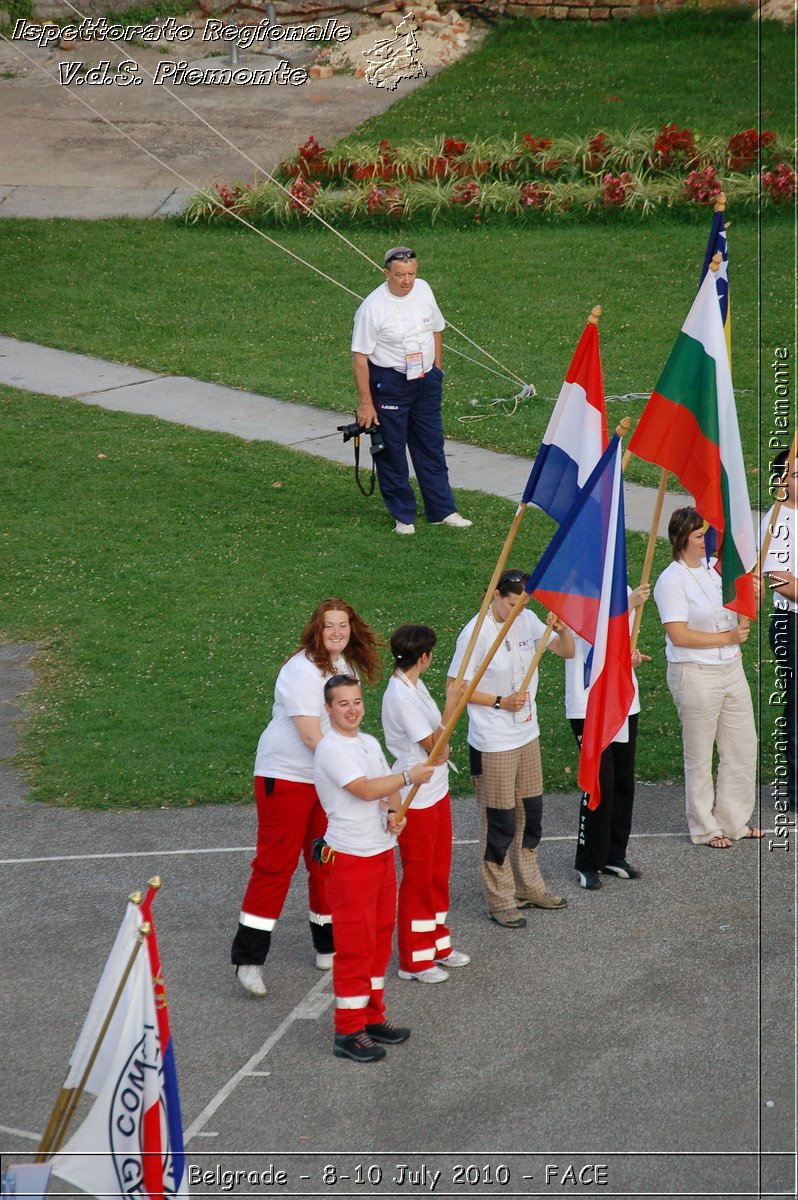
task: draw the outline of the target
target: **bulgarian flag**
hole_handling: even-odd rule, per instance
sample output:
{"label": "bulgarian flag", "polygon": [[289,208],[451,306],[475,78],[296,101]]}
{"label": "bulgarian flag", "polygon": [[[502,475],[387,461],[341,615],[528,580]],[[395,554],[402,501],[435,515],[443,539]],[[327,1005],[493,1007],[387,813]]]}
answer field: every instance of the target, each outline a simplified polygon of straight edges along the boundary
{"label": "bulgarian flag", "polygon": [[756,563],[755,538],[720,304],[713,271],[708,270],[664,369],[629,443],[630,452],[673,473],[694,497],[697,511],[718,532],[720,569],[724,606],[753,619],[756,611],[751,573]]}

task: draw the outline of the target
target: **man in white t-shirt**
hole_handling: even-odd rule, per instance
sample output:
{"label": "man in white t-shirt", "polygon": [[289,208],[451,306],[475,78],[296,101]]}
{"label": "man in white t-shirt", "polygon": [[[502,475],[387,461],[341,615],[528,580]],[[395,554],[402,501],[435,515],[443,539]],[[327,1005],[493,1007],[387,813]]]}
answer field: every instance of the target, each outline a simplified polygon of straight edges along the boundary
{"label": "man in white t-shirt", "polygon": [[331,726],[316,747],[314,767],[315,786],[329,823],[320,857],[326,868],[326,886],[335,932],[336,952],[333,959],[333,988],[335,996],[334,1055],[362,1062],[375,1061],[386,1056],[382,1044],[397,1044],[409,1039],[410,1029],[395,1027],[385,1020],[384,977],[391,954],[396,905],[395,843],[406,821],[397,817],[401,787],[429,781],[435,768],[420,762],[407,771],[391,773],[377,739],[358,731],[364,712],[360,684],[351,677],[338,675],[328,680],[324,687],[325,707]]}
{"label": "man in white t-shirt", "polygon": [[[798,667],[798,461],[789,459],[786,450],[774,460],[773,467],[781,475],[775,497],[781,501],[774,524],[772,508],[762,521],[761,542],[773,524],[769,547],[761,569],[773,591],[773,608],[769,630],[770,645],[779,668],[778,692],[783,699],[779,712],[779,728],[775,741],[784,745],[778,756],[786,759],[786,786],[781,771],[775,778],[773,789],[777,811],[796,811],[796,768],[798,729],[798,713],[796,709],[796,675]],[[768,693],[776,691],[768,686]]]}
{"label": "man in white t-shirt", "polygon": [[355,314],[351,348],[353,372],[359,398],[356,422],[366,429],[379,424],[385,445],[374,457],[381,494],[395,522],[395,532],[406,535],[415,533],[416,499],[410,483],[407,456],[409,449],[428,522],[462,528],[472,524],[457,512],[445,458],[442,419],[442,331],[446,325],[429,284],[417,277],[416,254],[412,249],[400,246],[389,249],[384,256],[385,282],[367,296]]}
{"label": "man in white t-shirt", "polygon": [[[528,923],[518,910],[533,907],[559,910],[567,905],[563,898],[548,892],[537,861],[537,847],[542,836],[543,784],[535,697],[538,683],[537,669],[525,691],[519,690],[546,626],[535,614],[525,609],[519,614],[468,702],[468,737],[471,773],[481,816],[480,861],[483,887],[490,920],[506,928],[519,929]],[[464,675],[466,682],[474,676],[529,578],[525,573],[508,568],[501,575]],[[551,615],[554,632],[546,647],[564,659],[574,656],[574,644],[570,629]],[[449,670],[450,679],[457,676],[476,618],[462,629]]]}

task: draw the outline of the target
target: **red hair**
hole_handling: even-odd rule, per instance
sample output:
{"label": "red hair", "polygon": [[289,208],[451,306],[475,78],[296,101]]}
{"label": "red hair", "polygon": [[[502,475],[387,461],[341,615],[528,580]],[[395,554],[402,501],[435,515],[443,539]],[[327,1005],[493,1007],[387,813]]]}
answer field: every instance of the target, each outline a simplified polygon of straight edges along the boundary
{"label": "red hair", "polygon": [[340,611],[347,615],[350,627],[349,641],[343,653],[346,660],[371,686],[376,682],[381,671],[381,661],[377,650],[378,640],[373,630],[364,622],[350,605],[341,599],[331,597],[322,601],[313,612],[301,635],[297,652],[303,652],[326,675],[334,675],[334,667],[323,641],[324,619],[329,612]]}

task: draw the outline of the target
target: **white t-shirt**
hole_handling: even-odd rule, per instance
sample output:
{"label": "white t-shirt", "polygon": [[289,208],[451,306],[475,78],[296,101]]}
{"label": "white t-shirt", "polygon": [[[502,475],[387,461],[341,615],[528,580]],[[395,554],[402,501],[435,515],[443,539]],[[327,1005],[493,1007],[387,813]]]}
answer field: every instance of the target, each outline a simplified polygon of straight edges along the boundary
{"label": "white t-shirt", "polygon": [[[785,572],[798,579],[798,510],[782,504],[776,516],[776,521],[762,568],[763,575]],[[778,610],[798,611],[798,603],[791,601],[785,596],[773,591],[773,607]],[[772,508],[762,522],[760,533],[760,547],[764,542],[773,511]]]}
{"label": "white t-shirt", "polygon": [[[584,685],[584,661],[590,650],[590,643],[576,634],[572,633],[576,653],[573,658],[564,660],[565,674],[565,710],[567,719],[583,719],[586,715],[588,692]],[[632,671],[634,694],[628,715],[640,713],[640,706],[638,682],[634,671]],[[628,725],[626,720],[614,741],[628,742]],[[634,609],[629,611],[629,626],[631,635],[634,622]],[[631,590],[627,585],[627,595],[631,594]]]}
{"label": "white t-shirt", "polygon": [[[468,743],[477,750],[491,752],[520,748],[540,736],[535,699],[539,677],[536,670],[529,686],[529,704],[518,713],[472,704],[467,705],[469,718]],[[477,687],[478,691],[505,696],[518,690],[537,646],[547,626],[533,613],[524,608],[515,620]],[[489,607],[464,677],[467,682],[475,675],[501,628]],[[460,633],[448,675],[456,676],[476,620],[475,616]]]}
{"label": "white t-shirt", "polygon": [[[419,746],[420,741],[434,733],[441,721],[441,713],[421,678],[415,685],[398,672],[391,677],[382,700],[382,723],[385,740],[389,750],[395,757],[394,771],[408,770],[415,764],[426,761],[427,753]],[[412,802],[412,809],[430,808],[444,797],[448,790],[448,765],[442,764],[436,768],[430,780],[419,788]],[[410,789],[404,788],[402,792],[403,798]]]}
{"label": "white t-shirt", "polygon": [[315,786],[328,820],[325,842],[335,850],[361,857],[370,857],[392,848],[396,843],[396,836],[387,832],[387,808],[381,800],[362,801],[346,790],[346,785],[360,778],[378,778],[392,774],[378,741],[370,735],[359,732],[353,738],[329,729],[316,747],[314,769]]}
{"label": "white t-shirt", "polygon": [[[313,752],[302,741],[293,718],[301,716],[319,717],[322,734],[331,726],[324,705],[323,690],[327,677],[302,651],[291,657],[281,669],[276,680],[272,720],[262,734],[257,747],[254,775],[313,784]],[[342,657],[334,663],[336,673],[355,674]]]}
{"label": "white t-shirt", "polygon": [[[565,698],[566,718],[571,719],[582,719],[586,716],[588,691],[584,686],[584,660],[590,649],[590,643],[573,633],[575,652],[574,658],[565,660]],[[640,712],[638,681],[633,670],[632,675],[634,694],[628,715],[633,715]],[[613,741],[626,743],[629,739],[628,719],[626,720]]]}
{"label": "white t-shirt", "polygon": [[351,348],[353,352],[364,354],[377,366],[393,368],[406,374],[406,354],[421,350],[423,357],[423,372],[429,371],[434,362],[434,333],[443,331],[445,323],[430,286],[423,280],[417,278],[410,293],[405,296],[395,296],[389,290],[386,281],[366,297],[355,314]]}
{"label": "white t-shirt", "polygon": [[[686,622],[691,629],[711,633],[727,631],[735,627],[738,622],[736,614],[722,605],[722,580],[714,567],[716,559],[712,559],[708,565],[704,559],[700,567],[690,568],[682,561],[671,563],[660,576],[654,588],[654,598],[663,625],[670,622]],[[715,666],[741,657],[740,646],[735,644],[716,647],[691,648],[674,646],[666,632],[666,659],[673,663],[695,663]]]}

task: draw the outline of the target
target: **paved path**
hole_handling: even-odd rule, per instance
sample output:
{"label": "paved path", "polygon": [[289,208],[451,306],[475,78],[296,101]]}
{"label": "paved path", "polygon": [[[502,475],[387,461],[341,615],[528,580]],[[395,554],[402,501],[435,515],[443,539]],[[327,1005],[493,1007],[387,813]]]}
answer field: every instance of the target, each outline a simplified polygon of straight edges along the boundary
{"label": "paved path", "polygon": [[[254,393],[182,377],[166,376],[88,356],[56,350],[0,336],[0,383],[36,392],[73,399],[118,411],[155,416],[171,422],[253,440],[269,441],[350,466],[353,460],[351,444],[344,445],[335,426],[352,420],[351,413],[336,414],[309,406],[293,404]],[[445,448],[453,487],[488,492],[515,502],[520,500],[530,469],[530,460],[448,440]],[[654,490],[627,483],[625,487],[626,522],[628,530],[649,531],[656,496]],[[667,495],[660,527],[666,528],[671,511],[685,502],[684,495]]]}

